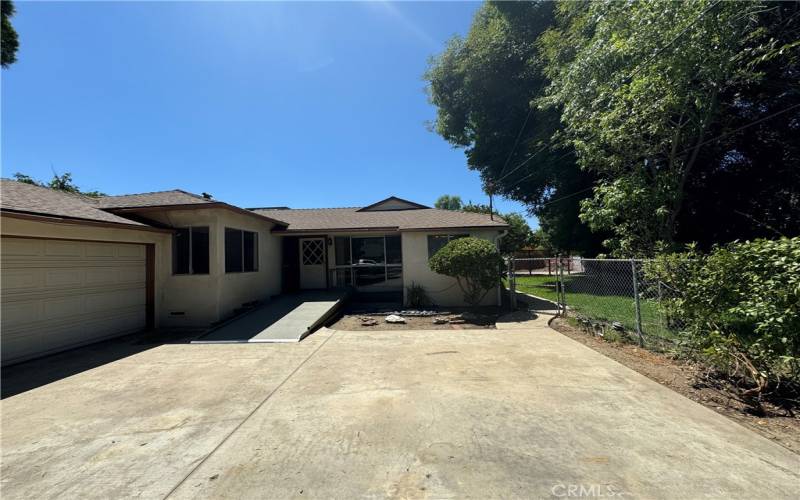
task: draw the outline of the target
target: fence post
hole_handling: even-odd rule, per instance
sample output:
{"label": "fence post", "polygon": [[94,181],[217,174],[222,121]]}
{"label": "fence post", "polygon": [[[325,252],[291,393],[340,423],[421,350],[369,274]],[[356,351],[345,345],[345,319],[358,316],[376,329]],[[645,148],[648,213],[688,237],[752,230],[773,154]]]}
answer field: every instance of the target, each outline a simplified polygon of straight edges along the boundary
{"label": "fence post", "polygon": [[560,254],[557,259],[557,266],[556,270],[558,279],[559,287],[559,296],[561,304],[561,309],[563,312],[563,317],[567,318],[566,303],[566,296],[564,283],[563,266]]}
{"label": "fence post", "polygon": [[638,284],[636,263],[634,259],[630,259],[632,272],[633,288],[635,311],[635,323],[639,346],[644,346],[644,341],[641,322],[640,301],[638,290]]}
{"label": "fence post", "polygon": [[516,287],[515,266],[515,262],[513,256],[508,258],[508,277],[509,285],[510,301],[511,311],[516,310],[517,306]]}

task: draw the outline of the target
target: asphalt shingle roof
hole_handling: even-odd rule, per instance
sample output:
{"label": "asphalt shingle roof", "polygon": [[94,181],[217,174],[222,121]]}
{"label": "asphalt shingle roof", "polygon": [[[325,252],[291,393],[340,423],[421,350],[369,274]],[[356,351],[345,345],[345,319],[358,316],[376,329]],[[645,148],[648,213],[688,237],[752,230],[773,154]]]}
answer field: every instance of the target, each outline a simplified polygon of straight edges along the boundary
{"label": "asphalt shingle roof", "polygon": [[97,199],[97,206],[104,209],[149,207],[160,206],[201,204],[216,203],[214,200],[204,198],[201,196],[177,189],[175,190],[114,196],[104,196]]}
{"label": "asphalt shingle roof", "polygon": [[54,216],[65,218],[139,226],[146,225],[100,210],[95,204],[95,200],[91,198],[6,179],[1,179],[0,184],[0,208],[4,210],[30,214]]}
{"label": "asphalt shingle roof", "polygon": [[288,231],[357,230],[377,229],[412,230],[485,227],[502,229],[508,226],[499,216],[491,220],[489,215],[467,212],[444,210],[432,208],[401,210],[369,211],[359,211],[360,207],[344,208],[298,209],[252,209],[257,213],[289,223]]}

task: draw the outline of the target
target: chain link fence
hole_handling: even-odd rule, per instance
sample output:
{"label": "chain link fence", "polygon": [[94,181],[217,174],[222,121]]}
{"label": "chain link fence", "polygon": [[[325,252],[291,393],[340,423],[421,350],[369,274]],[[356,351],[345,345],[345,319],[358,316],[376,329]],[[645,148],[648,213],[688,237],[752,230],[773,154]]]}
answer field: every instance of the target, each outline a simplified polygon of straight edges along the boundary
{"label": "chain link fence", "polygon": [[613,335],[626,336],[642,345],[658,350],[673,350],[681,346],[679,334],[684,325],[680,318],[672,312],[674,301],[680,298],[680,291],[648,272],[651,261],[634,259],[587,259],[576,257],[557,257],[553,258],[510,259],[508,273],[509,289],[535,296],[555,303],[561,315],[573,319],[585,330],[600,336]]}

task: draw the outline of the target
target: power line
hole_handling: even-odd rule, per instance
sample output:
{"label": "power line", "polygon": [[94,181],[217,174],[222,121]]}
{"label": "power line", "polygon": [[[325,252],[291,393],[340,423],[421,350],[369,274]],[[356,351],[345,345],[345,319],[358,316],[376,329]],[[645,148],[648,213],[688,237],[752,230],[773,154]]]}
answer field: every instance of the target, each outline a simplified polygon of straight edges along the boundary
{"label": "power line", "polygon": [[562,200],[570,198],[574,196],[590,190],[594,189],[595,186],[591,186],[572,193],[546,202],[540,205],[543,207]]}
{"label": "power line", "polygon": [[523,132],[528,122],[534,108],[528,103],[529,109],[524,121],[517,134],[513,145],[511,150],[508,155],[500,174],[502,176],[515,151],[520,139]]}
{"label": "power line", "polygon": [[[678,154],[682,154],[689,151],[694,148],[709,144],[727,136],[731,135],[775,117],[800,107],[800,103],[799,103],[784,109],[753,121],[735,129],[705,141],[704,141],[697,145],[679,152]],[[546,202],[540,205],[542,207],[566,199],[570,198],[578,194],[594,189],[595,185]],[[515,183],[516,184],[520,183],[529,177],[534,174],[529,174],[528,176],[524,177]],[[744,216],[749,217],[747,214],[739,213]],[[570,150],[567,154],[571,154]]]}
{"label": "power line", "polygon": [[678,153],[678,155],[688,152],[693,149],[709,144],[727,136],[740,132],[740,131],[770,119],[797,108],[800,107],[800,103],[798,103],[782,110],[756,120],[731,131],[722,134],[718,136],[685,149]]}
{"label": "power line", "polygon": [[721,3],[723,0],[718,0],[712,4],[701,12],[698,16],[685,27],[669,42],[664,46],[659,49],[645,61],[637,66],[627,79],[632,79],[642,67],[650,62],[664,50],[669,47],[682,36],[711,10]]}
{"label": "power line", "polygon": [[515,172],[520,168],[526,164],[536,156],[552,144],[545,144],[544,146],[534,153],[530,155],[522,162],[515,167],[505,175],[499,178],[497,181],[498,183]]}

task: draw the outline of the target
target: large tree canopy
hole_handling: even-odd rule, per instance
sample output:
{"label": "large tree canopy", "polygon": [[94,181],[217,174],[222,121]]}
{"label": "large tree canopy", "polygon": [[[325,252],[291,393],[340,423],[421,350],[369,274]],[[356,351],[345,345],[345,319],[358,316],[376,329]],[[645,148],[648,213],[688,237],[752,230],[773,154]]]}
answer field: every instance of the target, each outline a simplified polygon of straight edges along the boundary
{"label": "large tree canopy", "polygon": [[0,43],[1,46],[0,51],[1,67],[6,68],[16,61],[16,54],[19,44],[17,34],[12,25],[10,19],[15,14],[15,8],[13,4],[10,0],[2,0],[0,3],[0,15],[2,23],[0,30],[2,33]]}
{"label": "large tree canopy", "polygon": [[433,60],[426,75],[431,100],[437,107],[436,131],[452,144],[465,148],[469,167],[480,172],[487,190],[526,203],[556,249],[596,253],[598,237],[615,255],[646,255],[695,240],[703,247],[736,239],[800,234],[800,51],[800,2],[725,2],[717,0],[687,2],[624,2],[486,3],[476,14],[468,36],[451,40],[444,53]]}
{"label": "large tree canopy", "polygon": [[[705,0],[693,2],[559,2],[557,10],[558,26],[541,36],[540,45],[548,60],[546,74],[552,79],[547,96],[538,102],[560,111],[568,142],[575,148],[580,166],[602,179],[591,200],[583,201],[581,218],[594,229],[614,232],[607,245],[619,255],[644,255],[692,238],[707,244],[728,238],[759,236],[773,223],[788,231],[797,231],[798,189],[797,137],[800,132],[800,108],[790,108],[798,103],[798,3],[727,2]],[[739,128],[788,108],[791,112],[756,129],[736,132]]]}
{"label": "large tree canopy", "polygon": [[[565,250],[596,252],[600,238],[592,235],[577,218],[579,197],[573,196],[560,200],[564,195],[583,190],[586,196],[592,194],[585,189],[593,186],[593,174],[579,171],[570,148],[548,147],[559,126],[559,112],[554,109],[541,110],[532,105],[534,100],[542,95],[549,82],[543,73],[536,39],[554,23],[552,3],[488,2],[477,12],[468,36],[452,38],[444,52],[432,60],[425,76],[431,101],[437,108],[436,131],[449,142],[465,149],[469,167],[479,171],[487,190],[527,204],[533,214],[537,215],[554,245]],[[519,167],[538,150],[535,156]]]}

